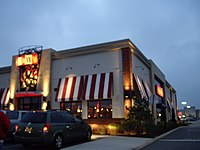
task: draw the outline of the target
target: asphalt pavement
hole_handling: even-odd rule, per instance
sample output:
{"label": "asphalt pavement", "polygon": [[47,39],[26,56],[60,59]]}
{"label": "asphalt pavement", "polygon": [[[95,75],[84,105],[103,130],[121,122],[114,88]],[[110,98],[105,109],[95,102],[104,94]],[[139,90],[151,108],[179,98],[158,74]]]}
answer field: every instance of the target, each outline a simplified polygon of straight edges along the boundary
{"label": "asphalt pavement", "polygon": [[61,150],[130,150],[134,149],[151,141],[153,139],[151,138],[142,138],[132,137],[118,136],[100,135],[93,135],[92,137],[92,141],[76,145],[71,146],[71,147],[64,148]]}
{"label": "asphalt pavement", "polygon": [[200,148],[200,121],[195,121],[192,125],[188,126],[179,127],[155,138],[145,138],[129,137],[119,136],[97,135],[93,135],[92,138],[93,140],[90,142],[83,143],[76,145],[70,146],[66,148],[61,149],[64,150],[152,150],[161,150],[159,149],[166,150],[176,150],[181,148],[183,150],[189,149],[190,150],[199,150]]}
{"label": "asphalt pavement", "polygon": [[192,125],[180,127],[175,130],[172,132],[166,135],[156,139],[152,142],[147,145],[140,148],[138,149],[143,150],[161,150],[159,149],[166,150],[199,150],[200,148],[200,121],[196,121],[191,124]]}
{"label": "asphalt pavement", "polygon": [[[67,145],[61,150],[155,150],[159,149],[166,150],[175,150],[179,149],[184,150],[199,150],[200,148],[200,119],[199,121],[195,121],[192,125],[188,126],[179,127],[155,138],[148,138],[132,137],[120,136],[98,135],[93,135],[92,137],[92,141],[88,142],[72,143],[74,144]],[[19,144],[15,144],[5,143],[4,148],[6,150],[34,150],[53,149],[50,147],[40,146],[36,146],[27,148],[23,148],[23,146]]]}

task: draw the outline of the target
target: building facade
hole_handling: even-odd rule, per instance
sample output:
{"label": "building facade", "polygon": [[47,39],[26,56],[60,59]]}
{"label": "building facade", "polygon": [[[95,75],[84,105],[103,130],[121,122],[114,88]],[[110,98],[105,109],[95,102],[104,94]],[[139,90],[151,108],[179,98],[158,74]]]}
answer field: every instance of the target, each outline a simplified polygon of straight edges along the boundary
{"label": "building facade", "polygon": [[116,123],[126,116],[128,112],[127,108],[132,107],[137,100],[146,99],[149,103],[149,107],[155,119],[155,123],[162,121],[168,121],[172,119],[177,119],[177,103],[176,92],[170,84],[166,81],[165,76],[153,62],[152,60],[146,58],[142,53],[129,39],[82,47],[59,51],[48,49],[43,50],[42,47],[36,47],[20,49],[18,53],[13,57],[11,66],[0,68],[0,87],[1,109],[9,109],[12,105],[12,109],[34,110],[49,109],[60,109],[68,111],[73,114],[80,116],[91,124],[105,124]]}

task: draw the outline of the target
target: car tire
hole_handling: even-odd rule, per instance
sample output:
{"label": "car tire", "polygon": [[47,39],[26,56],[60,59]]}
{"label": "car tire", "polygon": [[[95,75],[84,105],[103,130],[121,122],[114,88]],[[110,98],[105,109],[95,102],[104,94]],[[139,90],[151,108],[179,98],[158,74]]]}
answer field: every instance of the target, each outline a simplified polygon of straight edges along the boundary
{"label": "car tire", "polygon": [[89,130],[87,130],[86,137],[86,141],[90,141],[91,140],[92,132]]}
{"label": "car tire", "polygon": [[59,135],[56,135],[54,139],[54,143],[53,143],[55,148],[57,149],[61,149],[63,145],[63,136],[61,134],[57,134]]}

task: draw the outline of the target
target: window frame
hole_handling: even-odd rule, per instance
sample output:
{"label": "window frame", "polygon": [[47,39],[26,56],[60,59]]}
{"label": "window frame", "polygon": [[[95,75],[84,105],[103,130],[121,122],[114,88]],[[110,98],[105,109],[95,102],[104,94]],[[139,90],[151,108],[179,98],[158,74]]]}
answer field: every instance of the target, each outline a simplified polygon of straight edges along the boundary
{"label": "window frame", "polygon": [[[75,116],[78,115],[82,116],[82,101],[66,101],[68,102],[64,102],[60,103],[60,106],[61,110],[65,110],[66,111],[70,114],[75,115]],[[72,109],[73,105],[72,104],[74,103],[80,103],[77,105],[80,105],[80,112],[75,111],[77,112],[75,114],[74,111],[70,111],[74,109]],[[66,104],[69,104],[70,110],[68,110],[66,106],[68,105]]]}
{"label": "window frame", "polygon": [[[88,113],[87,118],[90,119],[99,119],[112,118],[113,113],[112,112],[113,107],[112,103],[112,99],[105,99],[101,100],[88,100],[87,105],[87,115]],[[97,107],[97,104],[95,107],[97,108],[93,110],[90,110],[90,102],[97,102],[98,105],[99,102],[99,108],[98,108]],[[101,106],[106,104],[101,104],[104,102],[106,102],[106,101],[111,103],[108,104],[110,104],[108,108],[108,106],[104,108]],[[106,113],[102,114],[104,113],[100,111],[104,111]],[[97,111],[95,114],[94,110],[95,111],[95,110]],[[95,115],[96,114],[96,118],[95,116],[94,118]],[[110,106],[111,104],[111,108]],[[97,109],[98,109],[100,109],[98,110]],[[90,112],[91,111],[93,112]]]}

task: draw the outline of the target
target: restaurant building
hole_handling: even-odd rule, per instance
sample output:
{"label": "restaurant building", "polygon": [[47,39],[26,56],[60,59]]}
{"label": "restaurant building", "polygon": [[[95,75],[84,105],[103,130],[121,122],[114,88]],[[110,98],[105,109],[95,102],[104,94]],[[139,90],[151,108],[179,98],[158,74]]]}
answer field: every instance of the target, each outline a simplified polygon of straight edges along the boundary
{"label": "restaurant building", "polygon": [[40,46],[25,47],[20,49],[12,59],[12,66],[0,68],[0,90],[1,109],[15,109],[30,110],[53,109],[59,109],[66,110],[75,115],[79,115],[91,124],[96,125],[101,124],[108,125],[111,123],[117,123],[128,114],[127,108],[134,106],[136,100],[146,99],[149,103],[149,107],[155,118],[155,122],[172,120],[172,118],[177,119],[177,103],[176,92],[172,86],[167,81],[164,75],[154,63],[152,60],[146,58],[142,53],[129,39],[99,44],[77,48],[58,51],[51,49],[44,49]]}

